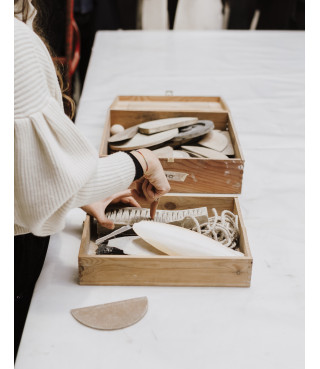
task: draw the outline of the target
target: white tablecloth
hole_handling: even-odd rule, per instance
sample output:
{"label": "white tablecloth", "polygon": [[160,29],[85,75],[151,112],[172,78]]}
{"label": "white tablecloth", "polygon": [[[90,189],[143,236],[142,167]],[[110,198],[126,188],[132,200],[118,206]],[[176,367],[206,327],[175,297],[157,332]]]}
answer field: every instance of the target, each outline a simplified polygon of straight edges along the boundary
{"label": "white tablecloth", "polygon": [[[254,260],[251,288],[132,287],[82,286],[77,284],[77,258],[81,235],[81,223],[85,215],[80,209],[69,213],[66,229],[51,238],[47,259],[35,290],[16,363],[16,369],[89,369],[121,368],[158,369],[230,368],[263,369],[302,369],[304,359],[304,32],[209,31],[205,32],[121,32],[99,32],[96,38],[76,121],[77,125],[98,149],[108,107],[117,95],[161,95],[171,89],[175,95],[221,96],[226,99],[232,113],[245,157],[244,180],[240,202]],[[98,304],[145,295],[149,300],[149,312],[138,324],[119,331],[96,331],[80,324],[69,314],[72,308]]]}

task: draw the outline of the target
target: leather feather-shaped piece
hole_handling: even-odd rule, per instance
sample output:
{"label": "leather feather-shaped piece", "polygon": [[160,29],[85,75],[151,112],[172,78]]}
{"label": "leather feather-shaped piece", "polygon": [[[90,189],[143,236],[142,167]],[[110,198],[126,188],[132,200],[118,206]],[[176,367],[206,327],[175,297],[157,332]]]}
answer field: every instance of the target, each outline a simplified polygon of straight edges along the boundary
{"label": "leather feather-shaped piece", "polygon": [[201,234],[185,228],[169,224],[146,221],[142,221],[133,225],[133,230],[144,240],[168,255],[177,256],[244,256],[243,253],[233,250],[221,244],[221,243]]}
{"label": "leather feather-shaped piece", "polygon": [[139,132],[148,135],[176,128],[184,127],[189,126],[197,122],[199,118],[195,117],[176,117],[174,118],[169,118],[150,121],[143,123],[139,124]]}
{"label": "leather feather-shaped piece", "polygon": [[147,311],[148,305],[147,297],[140,297],[131,299],[98,305],[87,307],[74,309],[70,312],[76,320],[89,327],[102,330],[112,330],[121,329],[133,325],[143,318]]}
{"label": "leather feather-shaped piece", "polygon": [[206,136],[197,143],[210,149],[212,149],[221,152],[228,146],[228,138],[220,132],[218,132],[215,130],[211,130]]}
{"label": "leather feather-shaped piece", "polygon": [[154,135],[146,135],[138,133],[133,137],[127,141],[120,142],[114,143],[109,141],[109,145],[111,149],[117,151],[121,150],[124,151],[128,151],[140,148],[152,147],[170,140],[178,134],[178,127],[173,129],[153,134]]}
{"label": "leather feather-shaped piece", "polygon": [[109,142],[111,143],[115,142],[119,142],[131,139],[132,138],[138,133],[138,125],[128,128],[125,130],[113,135],[113,136],[109,138]]}
{"label": "leather feather-shaped piece", "polygon": [[181,148],[189,152],[194,153],[195,153],[204,157],[212,159],[228,159],[228,156],[225,155],[215,150],[204,147],[196,146],[182,146]]}

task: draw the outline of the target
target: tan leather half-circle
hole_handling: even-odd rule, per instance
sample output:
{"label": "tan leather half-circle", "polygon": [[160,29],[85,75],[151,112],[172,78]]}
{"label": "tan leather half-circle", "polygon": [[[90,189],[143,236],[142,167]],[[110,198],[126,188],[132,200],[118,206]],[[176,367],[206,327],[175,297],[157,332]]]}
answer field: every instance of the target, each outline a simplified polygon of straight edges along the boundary
{"label": "tan leather half-circle", "polygon": [[89,327],[102,330],[114,330],[124,328],[134,324],[143,318],[147,311],[148,305],[147,297],[141,297],[98,305],[88,307],[73,309],[71,311],[72,316],[81,323]]}

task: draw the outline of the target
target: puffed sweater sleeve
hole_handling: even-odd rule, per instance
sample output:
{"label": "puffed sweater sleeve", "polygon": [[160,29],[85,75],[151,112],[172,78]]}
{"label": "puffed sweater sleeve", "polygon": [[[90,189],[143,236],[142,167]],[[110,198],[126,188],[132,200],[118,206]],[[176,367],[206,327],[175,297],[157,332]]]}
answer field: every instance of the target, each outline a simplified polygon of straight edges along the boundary
{"label": "puffed sweater sleeve", "polygon": [[15,20],[15,79],[14,124],[15,204],[15,234],[32,233],[39,236],[50,235],[64,228],[66,214],[70,209],[88,204],[102,199],[114,193],[128,188],[135,177],[135,167],[131,158],[126,153],[117,153],[104,158],[99,158],[97,152],[80,132],[70,119],[64,114],[61,96],[53,64],[45,46],[35,33],[22,22]]}

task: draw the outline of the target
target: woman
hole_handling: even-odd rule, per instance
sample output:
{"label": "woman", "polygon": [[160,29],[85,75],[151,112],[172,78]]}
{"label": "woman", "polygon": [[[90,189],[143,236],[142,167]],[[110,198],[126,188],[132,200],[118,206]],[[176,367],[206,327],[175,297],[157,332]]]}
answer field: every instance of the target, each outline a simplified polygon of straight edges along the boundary
{"label": "woman", "polygon": [[[50,235],[63,229],[67,212],[72,208],[79,207],[95,217],[104,226],[112,229],[113,225],[105,216],[105,208],[111,202],[124,202],[136,206],[140,206],[133,196],[145,199],[152,204],[171,189],[159,161],[151,151],[143,149],[129,153],[117,153],[104,158],[98,158],[98,154],[64,112],[63,100],[68,102],[66,97],[63,99],[55,68],[46,45],[36,33],[40,34],[36,12],[29,0],[15,0],[15,179],[15,355],[16,355],[25,320],[35,284],[41,270],[45,256]],[[134,180],[137,184],[137,190],[126,190]]]}

